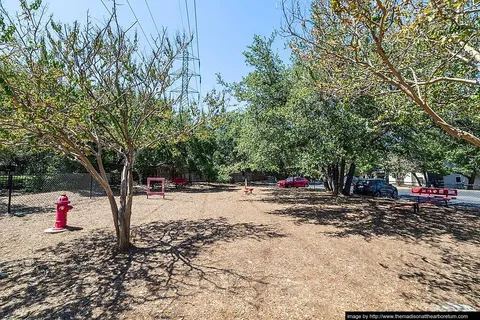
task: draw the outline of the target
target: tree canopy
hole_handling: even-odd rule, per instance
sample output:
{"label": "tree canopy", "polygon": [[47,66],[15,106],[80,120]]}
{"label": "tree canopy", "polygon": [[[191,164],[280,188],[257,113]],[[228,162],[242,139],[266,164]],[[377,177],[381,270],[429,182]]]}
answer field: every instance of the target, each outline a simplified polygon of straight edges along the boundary
{"label": "tree canopy", "polygon": [[[480,147],[477,126],[466,127],[456,121],[455,114],[467,111],[478,124],[480,111],[478,102],[480,83],[479,24],[480,4],[476,1],[413,1],[409,0],[397,1],[368,1],[319,0],[313,1],[308,13],[303,12],[303,7],[284,0],[285,23],[284,32],[293,39],[291,44],[294,51],[302,58],[312,62],[315,68],[323,72],[330,77],[330,81],[319,83],[323,90],[328,90],[337,95],[368,95],[393,94],[400,93],[419,107],[444,130],[451,135]],[[449,103],[452,96],[466,100],[466,104]]]}
{"label": "tree canopy", "polygon": [[[57,150],[83,165],[105,190],[109,198],[120,249],[128,249],[133,196],[133,179],[132,172],[136,154],[143,149],[158,145],[162,141],[172,141],[189,133],[202,119],[198,109],[194,107],[188,109],[190,121],[185,122],[177,116],[176,100],[168,97],[167,91],[176,79],[170,71],[174,61],[188,45],[190,39],[179,35],[170,40],[165,31],[156,38],[149,53],[141,50],[136,34],[123,28],[118,21],[114,2],[111,15],[104,25],[93,24],[90,19],[82,26],[76,22],[72,25],[66,25],[45,17],[45,9],[38,0],[30,4],[21,0],[21,12],[13,14],[0,7],[1,20],[0,71],[0,84],[3,90],[0,120],[6,142],[21,141]],[[113,195],[103,163],[104,150],[112,150],[122,157],[123,167],[119,207]]]}

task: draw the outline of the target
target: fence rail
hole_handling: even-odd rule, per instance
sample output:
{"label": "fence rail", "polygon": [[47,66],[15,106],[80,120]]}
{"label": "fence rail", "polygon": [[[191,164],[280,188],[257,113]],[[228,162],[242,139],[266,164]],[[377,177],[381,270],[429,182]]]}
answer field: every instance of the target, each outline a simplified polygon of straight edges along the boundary
{"label": "fence rail", "polygon": [[6,175],[0,175],[0,213],[10,213],[27,212],[49,210],[55,207],[55,201],[62,192],[67,192],[68,197],[87,197],[91,198],[105,195],[104,191],[92,177],[87,173],[63,173],[48,175],[23,175],[10,173]]}

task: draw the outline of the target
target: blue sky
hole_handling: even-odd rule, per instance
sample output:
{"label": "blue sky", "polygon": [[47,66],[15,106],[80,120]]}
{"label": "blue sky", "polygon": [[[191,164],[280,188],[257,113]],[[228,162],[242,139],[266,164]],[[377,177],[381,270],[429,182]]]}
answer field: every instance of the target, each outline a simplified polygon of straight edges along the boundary
{"label": "blue sky", "polygon": [[[280,28],[282,19],[281,0],[196,0],[197,11],[198,33],[202,82],[201,88],[203,94],[215,87],[220,88],[216,81],[215,73],[220,73],[227,82],[238,81],[248,73],[249,69],[246,65],[242,54],[252,42],[254,34],[263,35],[267,37],[275,30]],[[186,29],[188,33],[186,2],[189,10],[191,28],[194,32],[194,0],[128,0],[147,36],[157,34],[153,21],[147,8],[147,2],[158,27],[167,27],[170,34]],[[88,11],[92,18],[102,21],[108,16],[108,12],[100,0],[43,0],[43,4],[48,4],[48,11],[53,14],[56,20],[64,22],[71,22],[75,20],[84,21]],[[117,0],[120,5],[118,12],[122,25],[129,26],[136,20],[126,0]],[[284,48],[284,38],[278,37],[275,45],[275,49],[285,61],[288,61],[290,50]],[[18,7],[18,0],[1,0],[7,9],[12,10]],[[199,89],[199,84],[192,81],[190,86],[195,89]],[[110,8],[111,0],[104,0],[105,5]],[[139,36],[144,39],[142,32],[137,24]],[[147,46],[146,40],[142,39],[142,43]],[[196,43],[194,52],[196,55]]]}

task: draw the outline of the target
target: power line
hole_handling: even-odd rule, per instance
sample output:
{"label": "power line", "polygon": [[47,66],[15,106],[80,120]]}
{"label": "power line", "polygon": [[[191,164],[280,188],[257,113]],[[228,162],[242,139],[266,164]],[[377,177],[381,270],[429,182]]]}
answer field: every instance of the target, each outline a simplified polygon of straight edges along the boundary
{"label": "power line", "polygon": [[102,3],[105,8],[111,17],[111,15],[112,14],[104,2],[104,0],[101,0]]}
{"label": "power line", "polygon": [[147,0],[145,0],[146,5],[149,12],[151,18],[153,22],[158,35],[160,38],[160,33],[158,27],[154,18],[151,11],[148,3]]}
{"label": "power line", "polygon": [[135,13],[131,5],[130,4],[129,0],[126,0],[128,5],[134,16],[136,20],[139,25],[142,32],[145,37],[147,42],[152,50],[153,50],[153,48],[144,30]]}
{"label": "power line", "polygon": [[[178,0],[178,4],[180,12],[180,16],[184,33],[184,34],[188,32],[188,36],[192,39],[184,49],[182,55],[182,67],[181,65],[182,74],[180,87],[171,91],[180,93],[180,100],[179,107],[181,111],[188,107],[190,100],[189,96],[196,93],[199,97],[194,98],[200,105],[200,96],[198,79],[200,76],[197,72],[196,60],[199,58],[195,57],[194,50],[192,27],[190,19],[190,12],[187,0],[184,1],[187,22],[185,25],[185,21],[183,17],[183,7],[180,0]],[[195,89],[189,86],[192,77],[195,77]],[[194,39],[197,41],[197,52],[199,52],[198,47],[198,39]],[[186,31],[186,26],[187,23],[188,31]],[[195,11],[196,9],[196,3],[195,5]]]}
{"label": "power line", "polygon": [[190,23],[189,11],[188,7],[187,0],[185,0],[185,5],[186,9],[187,19],[188,26],[189,36],[192,36],[191,28]]}
{"label": "power line", "polygon": [[196,0],[194,0],[194,11],[195,25],[195,29],[197,49],[198,68],[199,80],[200,83],[199,88],[199,101],[200,103],[201,87],[201,80],[200,61],[199,43],[198,30],[197,9],[196,4]]}
{"label": "power line", "polygon": [[[190,20],[189,11],[187,0],[185,0],[185,4],[187,19],[187,23],[188,27],[189,37],[192,37],[193,35],[192,31],[191,30]],[[189,45],[189,46],[191,49],[191,53],[192,57],[195,57],[193,50],[193,38],[192,40]],[[194,71],[196,72],[195,68],[195,64],[193,64],[194,66]]]}
{"label": "power line", "polygon": [[178,4],[180,12],[180,16],[182,24],[182,29],[185,29],[184,25],[183,16],[182,8],[180,0],[178,0]]}
{"label": "power line", "polygon": [[[187,0],[185,0],[185,4],[187,17],[188,30],[190,38],[191,36],[192,38],[193,34],[191,30],[190,20],[189,9],[188,5]],[[193,45],[193,38],[192,41],[189,46],[191,50],[191,54],[194,59],[195,57]],[[197,74],[195,61],[193,61],[193,65],[194,73]],[[198,90],[198,80],[195,76],[195,84],[197,88],[197,92]],[[197,59],[200,57],[196,57]]]}
{"label": "power line", "polygon": [[[195,28],[196,39],[197,49],[197,58],[199,58],[199,46],[198,29],[197,11],[196,4],[196,0],[194,0],[194,10]],[[200,68],[200,63],[199,66]]]}

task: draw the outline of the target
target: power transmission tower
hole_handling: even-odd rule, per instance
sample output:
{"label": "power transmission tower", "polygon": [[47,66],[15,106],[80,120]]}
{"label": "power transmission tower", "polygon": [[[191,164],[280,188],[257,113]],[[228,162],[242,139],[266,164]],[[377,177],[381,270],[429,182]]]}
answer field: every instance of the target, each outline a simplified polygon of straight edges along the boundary
{"label": "power transmission tower", "polygon": [[182,64],[180,70],[174,73],[176,74],[181,73],[180,82],[180,86],[175,88],[171,92],[179,95],[178,98],[179,103],[178,108],[180,112],[184,111],[188,108],[193,104],[199,105],[200,101],[200,95],[199,91],[191,86],[191,81],[192,83],[194,78],[195,80],[201,76],[193,70],[192,65],[198,61],[198,58],[194,57],[189,51],[186,47],[182,54],[181,60]]}

